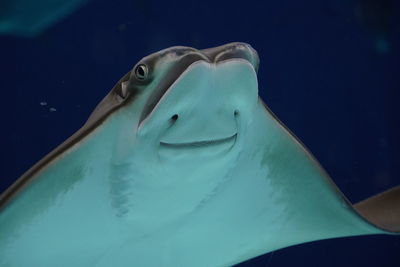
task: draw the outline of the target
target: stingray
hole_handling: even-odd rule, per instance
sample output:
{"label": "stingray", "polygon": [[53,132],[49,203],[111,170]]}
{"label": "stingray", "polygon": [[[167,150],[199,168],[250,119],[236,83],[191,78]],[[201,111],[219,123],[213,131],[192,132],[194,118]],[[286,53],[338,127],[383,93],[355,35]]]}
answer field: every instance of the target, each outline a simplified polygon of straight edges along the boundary
{"label": "stingray", "polygon": [[271,251],[301,243],[329,238],[375,234],[398,234],[400,230],[400,186],[352,205],[345,197],[317,161],[299,140],[279,121],[258,96],[257,72],[259,61],[257,53],[250,45],[243,43],[231,43],[221,46],[203,50],[186,47],[172,47],[144,57],[124,76],[98,105],[83,127],[29,170],[3,193],[0,202],[0,266],[229,266]]}
{"label": "stingray", "polygon": [[31,37],[39,35],[54,24],[70,14],[77,9],[85,4],[89,0],[8,0],[0,0],[0,33],[27,37]]}

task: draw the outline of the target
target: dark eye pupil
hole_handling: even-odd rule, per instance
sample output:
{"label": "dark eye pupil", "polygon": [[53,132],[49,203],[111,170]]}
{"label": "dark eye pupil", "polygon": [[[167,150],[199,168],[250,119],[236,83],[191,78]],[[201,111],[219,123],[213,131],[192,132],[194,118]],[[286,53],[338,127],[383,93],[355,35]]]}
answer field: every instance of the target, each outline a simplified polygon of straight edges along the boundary
{"label": "dark eye pupil", "polygon": [[136,75],[138,79],[143,79],[145,78],[147,73],[146,72],[146,67],[142,65],[139,65],[136,69]]}
{"label": "dark eye pupil", "polygon": [[138,72],[139,76],[144,76],[145,74],[143,67],[139,67]]}

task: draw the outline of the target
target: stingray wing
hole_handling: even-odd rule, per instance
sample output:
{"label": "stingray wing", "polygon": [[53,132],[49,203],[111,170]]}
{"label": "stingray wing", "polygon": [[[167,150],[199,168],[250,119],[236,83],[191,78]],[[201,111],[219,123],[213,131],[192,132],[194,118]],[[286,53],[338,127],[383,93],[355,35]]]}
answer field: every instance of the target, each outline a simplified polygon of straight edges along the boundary
{"label": "stingray wing", "polygon": [[[32,167],[1,195],[0,202],[0,266],[28,266],[34,263],[44,266],[52,266],[60,264],[67,266],[90,266],[89,259],[92,259],[91,252],[97,255],[104,240],[98,233],[105,233],[110,228],[108,209],[103,207],[109,207],[108,203],[104,203],[107,194],[108,176],[112,146],[112,142],[116,133],[112,123],[104,123],[109,116],[121,104],[112,93],[129,77],[130,72],[123,77],[97,107],[83,127]],[[89,257],[80,257],[82,250],[87,250],[92,247],[92,252],[87,251]],[[72,259],[70,255],[77,255]]]}
{"label": "stingray wing", "polygon": [[383,231],[392,234],[400,233],[400,186],[395,187],[387,190],[360,202],[359,203],[351,204],[344,195],[337,187],[330,177],[323,169],[323,168],[313,156],[311,152],[306,147],[277,117],[262,100],[261,101],[269,117],[273,119],[277,125],[279,125],[284,132],[293,139],[293,142],[298,144],[310,160],[312,164],[316,166],[320,171],[322,176],[331,184],[332,190],[337,191],[341,195],[344,200],[360,218],[378,229],[378,232]]}

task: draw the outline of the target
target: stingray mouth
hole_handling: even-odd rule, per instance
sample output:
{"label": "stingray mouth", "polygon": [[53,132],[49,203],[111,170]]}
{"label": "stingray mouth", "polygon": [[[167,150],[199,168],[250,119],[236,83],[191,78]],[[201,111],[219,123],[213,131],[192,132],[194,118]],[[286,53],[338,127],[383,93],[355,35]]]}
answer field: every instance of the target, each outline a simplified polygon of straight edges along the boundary
{"label": "stingray mouth", "polygon": [[234,144],[236,140],[237,136],[236,132],[234,135],[224,138],[199,141],[180,143],[174,143],[160,142],[161,147],[167,148],[178,149],[189,149],[206,148],[210,148],[222,146],[231,148]]}

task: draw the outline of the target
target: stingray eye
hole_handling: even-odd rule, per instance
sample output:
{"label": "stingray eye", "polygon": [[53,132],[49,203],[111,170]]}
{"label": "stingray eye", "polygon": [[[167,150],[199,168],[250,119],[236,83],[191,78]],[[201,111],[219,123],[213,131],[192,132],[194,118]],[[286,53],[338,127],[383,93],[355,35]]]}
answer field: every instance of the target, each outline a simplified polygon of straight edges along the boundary
{"label": "stingray eye", "polygon": [[145,80],[147,78],[148,74],[148,69],[146,65],[145,64],[141,64],[137,66],[135,70],[135,75],[138,80]]}

